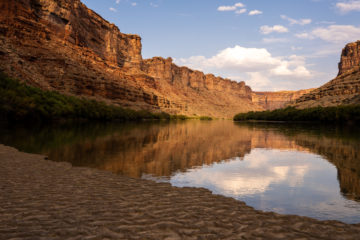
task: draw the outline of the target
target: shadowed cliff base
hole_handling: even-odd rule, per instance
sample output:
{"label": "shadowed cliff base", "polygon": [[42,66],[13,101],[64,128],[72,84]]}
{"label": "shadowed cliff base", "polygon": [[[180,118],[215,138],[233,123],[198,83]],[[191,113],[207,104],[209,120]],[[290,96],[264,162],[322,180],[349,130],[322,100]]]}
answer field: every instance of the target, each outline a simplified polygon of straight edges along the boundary
{"label": "shadowed cliff base", "polygon": [[102,102],[73,96],[69,96],[50,91],[45,91],[19,82],[8,77],[4,74],[0,72],[0,117],[9,121],[27,121],[32,120],[43,121],[66,120],[88,120],[111,121],[127,121],[159,119],[182,119],[176,116],[171,116],[166,113],[152,113],[148,111],[137,111],[123,108]]}
{"label": "shadowed cliff base", "polygon": [[51,91],[47,91],[34,87],[29,86],[16,80],[9,78],[7,75],[0,72],[0,117],[6,121],[27,121],[31,120],[42,121],[75,120],[117,121],[157,120],[186,120],[190,119],[209,120],[213,118],[206,116],[197,116],[173,115],[163,112],[137,111],[130,109],[126,109],[112,104],[80,97],[66,95]]}

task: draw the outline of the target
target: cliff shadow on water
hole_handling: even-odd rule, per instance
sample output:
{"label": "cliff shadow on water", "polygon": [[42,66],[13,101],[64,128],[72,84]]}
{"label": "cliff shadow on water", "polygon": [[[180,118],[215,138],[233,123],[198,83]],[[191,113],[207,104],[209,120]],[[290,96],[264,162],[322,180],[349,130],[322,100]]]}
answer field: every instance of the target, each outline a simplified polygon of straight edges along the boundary
{"label": "cliff shadow on water", "polygon": [[360,196],[360,135],[359,128],[354,126],[350,127],[343,126],[308,124],[250,123],[234,123],[230,121],[190,121],[127,123],[88,123],[40,125],[29,127],[24,125],[2,124],[0,128],[0,143],[15,147],[21,151],[44,154],[54,161],[66,161],[75,166],[84,166],[102,169],[129,176],[140,178],[146,175],[163,178],[168,178],[178,172],[182,172],[205,165],[230,161],[236,158],[242,159],[254,149],[258,148],[310,152],[321,156],[337,168],[341,191],[347,198],[358,200]]}

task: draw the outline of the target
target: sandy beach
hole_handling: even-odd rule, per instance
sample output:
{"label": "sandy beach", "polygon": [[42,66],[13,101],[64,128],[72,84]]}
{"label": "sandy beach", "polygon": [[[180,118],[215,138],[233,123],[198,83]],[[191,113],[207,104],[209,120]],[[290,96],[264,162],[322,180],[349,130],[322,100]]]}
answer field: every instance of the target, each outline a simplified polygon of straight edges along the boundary
{"label": "sandy beach", "polygon": [[0,145],[0,239],[338,239],[360,239],[360,224],[350,225],[335,221],[320,221],[306,217],[283,215],[258,211],[237,200],[213,194],[209,190],[193,188],[176,188],[167,183],[156,183],[148,180],[134,179],[94,169],[74,167],[67,163],[59,163],[46,160],[44,156],[24,153],[20,152],[13,148]]}

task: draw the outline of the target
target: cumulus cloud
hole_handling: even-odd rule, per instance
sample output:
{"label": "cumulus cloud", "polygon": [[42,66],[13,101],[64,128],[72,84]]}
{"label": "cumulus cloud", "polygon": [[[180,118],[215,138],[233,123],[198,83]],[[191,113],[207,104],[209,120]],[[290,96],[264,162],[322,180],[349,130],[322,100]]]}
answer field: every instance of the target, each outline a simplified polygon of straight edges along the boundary
{"label": "cumulus cloud", "polygon": [[117,9],[113,8],[114,7],[110,7],[109,10],[113,12],[117,12]]}
{"label": "cumulus cloud", "polygon": [[122,0],[116,0],[116,4],[119,4],[121,1]]}
{"label": "cumulus cloud", "polygon": [[327,27],[321,27],[313,29],[311,32],[306,32],[295,34],[296,37],[304,39],[313,39],[318,38],[328,42],[335,43],[346,43],[358,40],[360,39],[360,27],[358,27],[351,25],[331,25]]}
{"label": "cumulus cloud", "polygon": [[281,15],[281,18],[288,21],[290,24],[291,25],[303,25],[301,26],[309,24],[313,21],[310,19],[301,19],[297,20],[289,17],[285,15]]}
{"label": "cumulus cloud", "polygon": [[137,7],[137,3],[136,2],[132,2],[131,5],[135,7],[136,5]]}
{"label": "cumulus cloud", "polygon": [[280,33],[284,33],[288,32],[288,29],[285,27],[281,25],[277,25],[271,26],[265,25],[260,27],[260,31],[261,33],[266,35],[274,32]]}
{"label": "cumulus cloud", "polygon": [[[195,69],[210,73],[215,73],[225,77],[235,76],[239,79],[244,79],[254,89],[268,89],[281,88],[281,81],[285,79],[306,79],[311,77],[311,72],[306,67],[306,59],[303,57],[294,55],[288,56],[274,57],[266,48],[245,48],[238,45],[232,48],[226,48],[214,56],[207,58],[203,56],[194,56],[187,58],[176,59],[175,62],[180,65],[184,65],[189,67]],[[277,84],[273,81],[278,81],[278,84]]]}
{"label": "cumulus cloud", "polygon": [[349,1],[342,1],[337,3],[336,6],[337,9],[341,11],[339,12],[346,13],[347,13],[351,11],[360,11],[360,1],[358,0],[351,0]]}
{"label": "cumulus cloud", "polygon": [[219,6],[217,10],[220,11],[236,11],[240,9],[240,8],[244,8],[245,6],[244,4],[239,2],[240,3],[235,3],[234,5],[228,6]]}
{"label": "cumulus cloud", "polygon": [[262,11],[258,10],[253,10],[251,11],[250,11],[248,15],[252,16],[255,15],[259,15],[263,13]]}

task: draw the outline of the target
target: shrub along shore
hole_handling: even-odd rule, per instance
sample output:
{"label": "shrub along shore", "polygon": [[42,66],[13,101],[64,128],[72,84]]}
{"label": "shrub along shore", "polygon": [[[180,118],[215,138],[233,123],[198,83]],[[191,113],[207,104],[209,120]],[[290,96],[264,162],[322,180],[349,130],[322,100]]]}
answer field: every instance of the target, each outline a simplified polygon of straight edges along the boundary
{"label": "shrub along shore", "polygon": [[163,112],[159,113],[155,113],[143,110],[139,111],[124,108],[114,105],[110,105],[100,101],[92,100],[80,97],[64,95],[54,91],[45,91],[38,88],[27,85],[11,78],[5,74],[0,72],[0,118],[10,121],[21,121],[38,120],[43,121],[64,120],[89,120],[112,121],[128,121],[145,120],[176,119],[183,120],[191,118],[183,115],[172,115]]}
{"label": "shrub along shore", "polygon": [[38,88],[29,86],[16,80],[12,79],[4,74],[0,72],[0,113],[1,117],[10,120],[35,120],[48,121],[62,119],[75,119],[98,120],[108,121],[109,120],[119,120],[126,121],[131,120],[154,119],[171,119],[170,115],[166,113],[153,113],[146,111],[137,111],[113,105],[109,105],[103,102],[79,97],[63,95],[54,91],[45,91]]}
{"label": "shrub along shore", "polygon": [[306,121],[329,122],[341,123],[360,122],[360,105],[341,105],[343,106],[327,107],[318,107],[302,109],[297,109],[294,107],[290,107],[269,111],[250,112],[246,113],[240,113],[234,116],[234,121],[258,120],[267,121]]}

